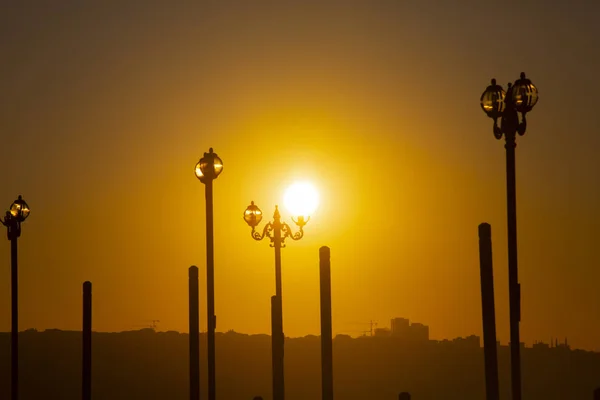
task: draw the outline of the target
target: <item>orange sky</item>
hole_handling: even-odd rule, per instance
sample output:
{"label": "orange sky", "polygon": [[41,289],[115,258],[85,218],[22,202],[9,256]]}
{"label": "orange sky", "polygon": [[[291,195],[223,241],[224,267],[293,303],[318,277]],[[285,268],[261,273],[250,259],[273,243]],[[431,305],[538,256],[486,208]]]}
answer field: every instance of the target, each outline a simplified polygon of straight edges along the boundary
{"label": "orange sky", "polygon": [[[0,79],[0,126],[3,179],[0,198],[7,206],[20,193],[33,209],[20,238],[20,327],[80,329],[81,283],[90,279],[94,286],[94,330],[126,330],[160,319],[159,329],[187,331],[187,268],[194,263],[203,271],[205,259],[204,188],[192,174],[197,159],[211,146],[224,161],[224,171],[215,183],[215,264],[217,331],[270,332],[270,297],[274,292],[273,249],[252,240],[241,213],[253,199],[269,218],[288,184],[297,179],[309,179],[321,190],[321,205],[305,229],[305,238],[283,249],[284,330],[287,335],[319,334],[318,247],[332,247],[333,333],[359,334],[371,319],[386,327],[392,317],[401,316],[430,325],[433,339],[481,333],[477,224],[492,223],[498,338],[508,341],[505,171],[503,143],[492,138],[492,123],[479,108],[479,97],[493,76],[503,85],[524,70],[540,90],[540,102],[528,117],[528,134],[518,138],[517,172],[519,268],[523,294],[521,334],[525,343],[566,336],[574,346],[600,350],[599,293],[600,257],[597,251],[600,191],[597,184],[600,167],[597,107],[600,33],[593,18],[600,6],[586,2],[513,2],[522,12],[491,10],[488,5],[469,0],[460,10],[443,1],[403,2],[382,0],[371,2],[307,2],[300,6],[269,5],[265,2],[209,2],[175,7],[151,1],[141,10],[134,1],[110,5],[2,5],[0,11],[0,43],[4,67]],[[0,243],[0,257],[6,267],[0,277],[0,331],[10,330],[9,242]],[[201,307],[202,326],[206,326],[204,292]]]}

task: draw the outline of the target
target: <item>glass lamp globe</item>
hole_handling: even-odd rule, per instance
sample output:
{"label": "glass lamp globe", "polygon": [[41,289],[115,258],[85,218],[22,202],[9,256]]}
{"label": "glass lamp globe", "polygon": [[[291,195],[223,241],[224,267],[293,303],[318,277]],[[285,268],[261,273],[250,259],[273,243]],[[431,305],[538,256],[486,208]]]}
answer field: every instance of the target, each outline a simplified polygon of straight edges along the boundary
{"label": "glass lamp globe", "polygon": [[28,217],[30,213],[30,209],[26,202],[23,200],[21,195],[19,195],[17,200],[14,201],[11,205],[9,211],[13,218],[15,218],[18,222],[22,222]]}
{"label": "glass lamp globe", "polygon": [[214,180],[219,176],[223,169],[223,163],[216,153],[214,153],[212,148],[210,148],[208,153],[204,153],[204,155],[195,166],[195,175],[200,181],[204,183],[209,180]]}
{"label": "glass lamp globe", "polygon": [[247,208],[244,213],[244,219],[249,226],[253,228],[255,227],[261,222],[262,218],[262,212],[259,207],[254,204],[253,200],[250,205]]}
{"label": "glass lamp globe", "polygon": [[503,111],[505,107],[505,99],[506,93],[501,86],[497,84],[495,79],[491,79],[491,85],[488,86],[481,96],[480,101],[481,107],[488,117],[495,119],[500,118]]}
{"label": "glass lamp globe", "polygon": [[517,112],[526,113],[532,110],[539,98],[537,89],[528,78],[527,80],[524,72],[522,72],[519,79],[515,82],[512,88],[512,101]]}

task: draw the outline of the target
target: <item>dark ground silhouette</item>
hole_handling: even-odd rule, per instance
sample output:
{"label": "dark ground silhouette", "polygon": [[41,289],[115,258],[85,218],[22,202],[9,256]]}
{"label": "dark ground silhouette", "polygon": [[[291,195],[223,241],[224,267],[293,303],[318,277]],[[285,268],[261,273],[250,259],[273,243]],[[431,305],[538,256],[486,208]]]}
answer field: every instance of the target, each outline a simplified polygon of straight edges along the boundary
{"label": "dark ground silhouette", "polygon": [[[400,392],[409,391],[415,400],[443,399],[480,400],[485,397],[483,361],[483,350],[473,341],[405,343],[390,337],[371,337],[353,338],[338,334],[333,343],[334,367],[334,394],[336,400],[367,399],[379,400],[396,399]],[[188,400],[188,335],[175,332],[154,332],[151,328],[138,331],[115,333],[93,333],[93,369],[92,390],[93,400],[150,399]],[[20,334],[21,400],[73,400],[81,398],[81,332],[49,330],[43,332],[25,331]],[[527,348],[523,350],[523,397],[533,399],[591,399],[593,390],[600,385],[600,354],[560,347],[554,348]],[[217,398],[231,400],[249,400],[260,394],[266,400],[271,399],[271,348],[269,335],[248,335],[229,332],[216,334],[217,354]],[[315,335],[301,338],[286,339],[286,400],[320,400],[320,339]],[[0,398],[8,398],[10,380],[9,333],[0,333]],[[509,351],[507,346],[500,346],[499,353],[501,399],[509,399]],[[201,383],[204,398],[206,394],[206,335],[201,334]]]}

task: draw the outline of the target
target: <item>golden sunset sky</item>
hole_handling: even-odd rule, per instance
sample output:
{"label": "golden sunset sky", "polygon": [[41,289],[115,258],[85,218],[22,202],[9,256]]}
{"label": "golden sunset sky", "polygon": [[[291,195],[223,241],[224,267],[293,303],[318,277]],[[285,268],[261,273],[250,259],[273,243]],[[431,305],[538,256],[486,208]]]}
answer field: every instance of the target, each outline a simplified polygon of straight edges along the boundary
{"label": "golden sunset sky", "polygon": [[[383,328],[395,316],[429,324],[433,339],[482,334],[477,226],[483,221],[492,224],[498,339],[508,342],[508,289],[504,144],[492,136],[492,124],[479,107],[479,97],[494,76],[504,87],[524,70],[540,91],[540,102],[528,116],[528,132],[517,140],[517,202],[520,282],[522,286],[522,341],[567,337],[573,346],[600,351],[600,259],[599,244],[600,100],[599,3],[581,0],[497,2],[424,0],[328,1],[217,1],[175,2],[153,1],[86,2],[14,2],[0,5],[0,136],[2,181],[0,199],[7,207],[21,193],[32,209],[19,240],[20,328],[81,330],[81,283],[93,281],[93,330],[125,331],[160,319],[159,330],[187,331],[187,268],[198,264],[205,287],[205,188],[193,175],[194,164],[211,147],[223,159],[224,171],[214,183],[215,265],[217,331],[270,333],[270,297],[275,291],[273,248],[253,240],[241,214],[253,199],[269,221],[287,186],[297,180],[309,180],[320,190],[321,204],[305,228],[305,238],[282,249],[284,330],[288,337],[319,333],[318,248],[329,245],[332,256],[333,332],[357,335],[374,319]],[[6,239],[0,246],[0,331],[10,330],[10,245]],[[201,329],[206,330],[205,290],[201,294]]]}

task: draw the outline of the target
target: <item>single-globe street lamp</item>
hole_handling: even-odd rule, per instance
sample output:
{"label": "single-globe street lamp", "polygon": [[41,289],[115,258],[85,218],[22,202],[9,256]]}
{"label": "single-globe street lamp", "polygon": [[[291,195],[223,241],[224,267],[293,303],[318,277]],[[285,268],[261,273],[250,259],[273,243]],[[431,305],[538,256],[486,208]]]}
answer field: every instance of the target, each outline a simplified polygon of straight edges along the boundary
{"label": "single-globe street lamp", "polygon": [[18,400],[18,302],[18,251],[17,240],[21,233],[21,223],[30,215],[30,208],[20,194],[17,199],[12,203],[3,220],[0,221],[3,225],[7,227],[7,233],[8,239],[11,243],[11,400]]}
{"label": "single-globe street lamp", "polygon": [[277,204],[273,216],[273,221],[266,224],[261,233],[256,230],[263,217],[263,213],[257,205],[252,201],[245,211],[243,217],[246,222],[251,228],[251,237],[258,241],[269,238],[271,247],[275,248],[275,256],[276,295],[272,309],[272,353],[273,375],[273,400],[284,400],[285,395],[284,384],[284,337],[283,328],[281,266],[281,248],[285,247],[285,239],[289,238],[295,241],[300,240],[304,234],[303,229],[310,219],[310,215],[316,207],[317,200],[315,196],[305,198],[299,191],[307,189],[302,185],[295,185],[286,194],[285,203],[296,215],[296,219],[291,219],[299,228],[297,232],[293,233],[292,229],[286,222],[282,222]]}
{"label": "single-globe street lamp", "polygon": [[[506,158],[508,238],[508,258],[509,280],[511,368],[512,400],[521,400],[521,392],[520,337],[519,333],[521,289],[518,279],[517,237],[516,208],[515,157],[516,135],[524,135],[527,127],[526,114],[532,110],[538,100],[538,90],[525,75],[521,72],[520,77],[514,84],[508,83],[507,92],[493,79],[481,96],[480,103],[483,110],[488,116],[494,120],[493,132],[496,139],[505,138]],[[497,125],[500,118],[500,126]]]}
{"label": "single-globe street lamp", "polygon": [[208,400],[216,400],[215,350],[215,337],[216,321],[214,301],[214,247],[213,224],[213,181],[219,176],[223,169],[223,163],[216,153],[210,148],[208,153],[204,153],[204,155],[195,166],[195,175],[205,186],[206,212],[206,245],[207,267],[207,317],[208,321],[207,326],[208,384]]}

